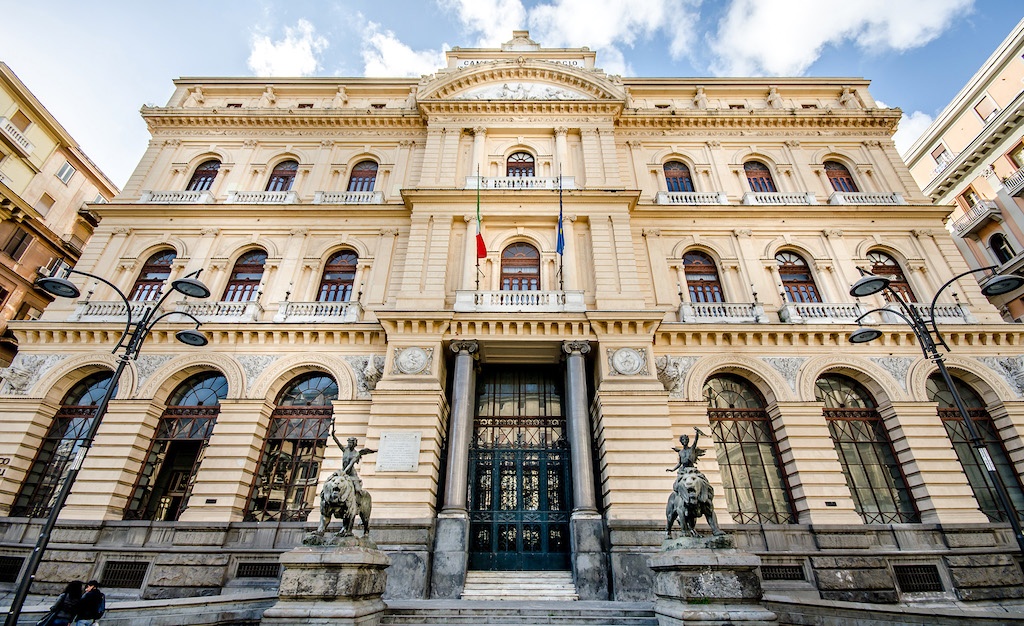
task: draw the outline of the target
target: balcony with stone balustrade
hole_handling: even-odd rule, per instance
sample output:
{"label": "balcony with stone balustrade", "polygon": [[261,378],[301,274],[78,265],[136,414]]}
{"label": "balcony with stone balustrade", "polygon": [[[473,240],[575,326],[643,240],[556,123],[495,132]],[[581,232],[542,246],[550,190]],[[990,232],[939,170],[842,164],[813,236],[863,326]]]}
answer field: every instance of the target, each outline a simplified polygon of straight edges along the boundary
{"label": "balcony with stone balustrade", "polygon": [[673,192],[659,191],[655,197],[655,203],[661,205],[684,205],[689,206],[712,205],[723,205],[728,204],[727,196],[722,192]]}
{"label": "balcony with stone balustrade", "polygon": [[880,193],[858,192],[842,192],[836,191],[829,196],[828,205],[851,205],[884,206],[907,205],[906,201],[900,193]]}
{"label": "balcony with stone balustrade", "polygon": [[760,303],[714,303],[704,302],[698,303],[682,302],[678,311],[678,321],[686,323],[704,323],[719,324],[742,323],[769,323],[763,307]]}
{"label": "balcony with stone balustrade", "polygon": [[34,152],[34,146],[24,135],[16,125],[7,117],[0,117],[0,137],[4,138],[21,156],[27,158]]}
{"label": "balcony with stone balustrade", "polygon": [[360,205],[383,204],[384,200],[382,191],[317,191],[314,195],[313,204],[331,204],[338,205],[353,204]]}
{"label": "balcony with stone balustrade", "polygon": [[786,206],[799,205],[816,205],[817,201],[814,193],[806,192],[748,192],[743,195],[742,204],[749,205]]}
{"label": "balcony with stone balustrade", "polygon": [[294,191],[233,191],[228,193],[226,203],[231,204],[277,205],[295,204],[297,201],[297,193]]}
{"label": "balcony with stone balustrade", "polygon": [[274,322],[283,323],[321,323],[325,322],[344,323],[351,323],[360,321],[361,313],[361,305],[357,302],[281,302],[274,318]]}
{"label": "balcony with stone balustrade", "polygon": [[[779,318],[783,323],[812,324],[852,323],[871,307],[864,307],[858,303],[803,303],[787,302],[778,310]],[[873,323],[871,319],[866,319],[864,323]]]}
{"label": "balcony with stone balustrade", "polygon": [[553,177],[478,177],[472,176],[466,178],[465,189],[497,190],[558,190],[560,185],[563,190],[576,189],[575,177],[571,176]]}
{"label": "balcony with stone balustrade", "polygon": [[456,292],[456,300],[454,306],[456,312],[540,313],[549,312],[585,312],[584,291],[477,291],[461,290]]}
{"label": "balcony with stone balustrade", "polygon": [[141,193],[138,203],[153,204],[210,204],[214,203],[214,198],[211,192],[207,190],[199,191],[166,191],[160,190],[156,191],[146,190]]}

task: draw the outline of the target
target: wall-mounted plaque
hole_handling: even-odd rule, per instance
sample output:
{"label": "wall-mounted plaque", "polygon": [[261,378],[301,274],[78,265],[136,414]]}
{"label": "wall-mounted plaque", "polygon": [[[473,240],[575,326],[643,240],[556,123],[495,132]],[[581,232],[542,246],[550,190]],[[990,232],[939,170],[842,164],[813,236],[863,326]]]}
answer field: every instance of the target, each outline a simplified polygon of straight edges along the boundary
{"label": "wall-mounted plaque", "polygon": [[375,469],[379,472],[414,472],[418,470],[421,435],[421,431],[382,431]]}

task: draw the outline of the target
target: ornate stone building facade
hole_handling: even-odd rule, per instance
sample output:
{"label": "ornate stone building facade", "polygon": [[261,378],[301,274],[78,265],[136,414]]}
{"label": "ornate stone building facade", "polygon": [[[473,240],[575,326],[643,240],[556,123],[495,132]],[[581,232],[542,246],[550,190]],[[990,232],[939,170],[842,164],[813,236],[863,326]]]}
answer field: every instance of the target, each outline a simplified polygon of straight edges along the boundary
{"label": "ornate stone building facade", "polygon": [[[719,518],[740,545],[761,555],[766,589],[811,597],[893,603],[927,591],[951,599],[1005,598],[1021,592],[1011,539],[931,363],[924,361],[909,329],[881,313],[882,339],[864,347],[848,342],[854,319],[883,300],[847,296],[860,267],[885,272],[911,299],[927,302],[944,282],[967,268],[942,224],[946,212],[921,194],[890,141],[900,112],[878,108],[863,79],[629,79],[603,73],[588,49],[545,49],[519,32],[499,49],[453,49],[447,67],[420,79],[180,79],[167,106],[142,110],[154,138],[122,195],[98,209],[103,219],[77,268],[109,278],[142,307],[170,279],[198,270],[214,294],[210,301],[170,299],[167,306],[198,316],[211,344],[192,350],[171,341],[182,323],[161,322],[121,382],[61,518],[62,526],[40,575],[44,582],[103,575],[145,597],[196,595],[236,587],[276,585],[276,558],[318,520],[314,494],[341,459],[328,427],[379,452],[363,459],[359,474],[374,499],[373,537],[391,557],[389,597],[459,597],[468,570],[571,570],[581,599],[651,600],[649,556],[661,546],[677,438],[701,428],[702,470],[714,484]],[[108,288],[83,283],[83,300],[49,308],[41,320],[13,325],[23,346],[16,365],[30,375],[5,382],[0,394],[4,557],[12,568],[31,542],[30,517],[42,515],[96,395],[107,386],[125,311]],[[1024,401],[1020,327],[1004,323],[972,278],[939,303],[938,316],[954,350],[949,362],[1000,453],[997,459],[1019,501]]]}

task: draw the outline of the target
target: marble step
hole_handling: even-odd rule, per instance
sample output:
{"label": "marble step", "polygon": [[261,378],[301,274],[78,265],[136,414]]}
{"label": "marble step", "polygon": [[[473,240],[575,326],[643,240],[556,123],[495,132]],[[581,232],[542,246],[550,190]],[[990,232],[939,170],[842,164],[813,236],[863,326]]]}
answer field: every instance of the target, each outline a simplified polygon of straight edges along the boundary
{"label": "marble step", "polygon": [[563,626],[657,626],[658,623],[650,603],[601,602],[589,601],[539,601],[533,599],[528,601],[415,600],[389,602],[382,622],[383,626],[430,626],[444,624],[454,626],[536,626],[541,624]]}
{"label": "marble step", "polygon": [[462,596],[462,600],[499,601],[572,601],[578,599],[570,572],[488,572],[470,571],[467,576]]}

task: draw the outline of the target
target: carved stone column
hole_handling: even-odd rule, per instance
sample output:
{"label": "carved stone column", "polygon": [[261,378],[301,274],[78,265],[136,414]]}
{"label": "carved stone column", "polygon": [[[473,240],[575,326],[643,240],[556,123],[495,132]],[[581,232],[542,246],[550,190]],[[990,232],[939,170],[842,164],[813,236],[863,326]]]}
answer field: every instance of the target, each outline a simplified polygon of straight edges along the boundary
{"label": "carved stone column", "polygon": [[487,130],[486,127],[480,126],[472,128],[474,140],[473,144],[471,164],[475,167],[470,175],[475,176],[484,176],[486,173],[486,165],[485,161],[486,153],[486,145],[485,143]]}
{"label": "carved stone column", "polygon": [[454,371],[451,411],[449,425],[447,469],[443,509],[438,515],[436,527],[433,572],[431,578],[431,598],[458,599],[464,587],[468,561],[469,521],[467,507],[468,459],[473,427],[475,376],[473,364],[474,355],[479,347],[475,340],[453,341],[449,348],[456,353]]}
{"label": "carved stone column", "polygon": [[566,355],[566,393],[567,423],[573,480],[573,509],[570,520],[571,564],[577,591],[581,600],[608,600],[608,558],[604,537],[604,521],[597,508],[591,448],[591,435],[584,355],[590,352],[589,341],[566,341],[561,345]]}

